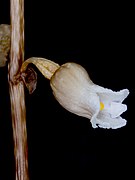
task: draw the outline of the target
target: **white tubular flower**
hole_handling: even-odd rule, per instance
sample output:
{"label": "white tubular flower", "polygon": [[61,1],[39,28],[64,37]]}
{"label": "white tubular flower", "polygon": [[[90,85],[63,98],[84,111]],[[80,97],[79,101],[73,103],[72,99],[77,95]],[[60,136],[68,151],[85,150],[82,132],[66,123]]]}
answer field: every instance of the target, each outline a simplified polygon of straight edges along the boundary
{"label": "white tubular flower", "polygon": [[100,128],[105,128],[110,129],[108,128],[116,129],[125,126],[127,121],[120,116],[123,112],[127,110],[127,106],[123,104],[122,105],[123,100],[127,97],[129,93],[128,89],[124,89],[120,91],[116,92],[106,88],[104,88],[94,84],[90,79],[89,75],[83,67],[75,63],[66,63],[59,67],[53,75],[50,80],[50,84],[52,88],[54,96],[63,107],[69,111],[77,115],[89,118],[93,128],[102,127]]}

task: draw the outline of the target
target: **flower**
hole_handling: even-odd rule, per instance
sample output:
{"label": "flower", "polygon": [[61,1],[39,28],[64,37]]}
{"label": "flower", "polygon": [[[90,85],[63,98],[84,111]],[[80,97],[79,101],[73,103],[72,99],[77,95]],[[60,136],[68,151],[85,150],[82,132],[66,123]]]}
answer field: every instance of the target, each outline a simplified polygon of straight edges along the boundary
{"label": "flower", "polygon": [[121,114],[127,110],[127,105],[123,104],[122,103],[129,93],[129,89],[124,89],[117,92],[115,92],[111,90],[97,85],[92,82],[86,70],[80,65],[75,63],[70,62],[64,64],[57,69],[53,75],[50,80],[50,84],[52,88],[53,92],[54,95],[57,100],[64,108],[73,113],[77,115],[82,116],[89,119],[91,123],[93,128],[102,127],[100,128],[105,128],[110,129],[108,128],[116,129],[126,125],[127,121],[120,116]]}
{"label": "flower", "polygon": [[[104,88],[93,83],[88,74],[86,70],[80,65],[72,62],[66,63],[60,66],[60,65],[50,60],[43,58],[32,57],[23,62],[20,72],[20,75],[26,84],[27,82],[27,88],[31,91],[31,84],[35,91],[35,80],[33,85],[31,81],[31,76],[29,77],[30,81],[26,82],[25,78],[27,79],[29,75],[28,71],[26,71],[29,63],[33,63],[40,71],[44,76],[46,78],[50,80],[50,84],[52,88],[54,96],[57,100],[64,108],[73,113],[77,115],[82,116],[89,119],[92,124],[92,127],[95,128],[100,127],[110,129],[108,128],[116,129],[126,125],[127,121],[120,116],[124,112],[127,110],[127,106],[122,103],[129,94],[129,90],[125,89],[116,92],[106,88]],[[30,85],[30,90],[29,88]],[[33,93],[33,88],[32,91]]]}

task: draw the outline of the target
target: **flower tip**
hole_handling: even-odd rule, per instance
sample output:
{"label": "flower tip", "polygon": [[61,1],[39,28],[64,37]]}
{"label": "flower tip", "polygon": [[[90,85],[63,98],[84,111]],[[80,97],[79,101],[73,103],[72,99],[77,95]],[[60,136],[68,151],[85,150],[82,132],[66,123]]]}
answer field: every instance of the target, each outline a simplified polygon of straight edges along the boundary
{"label": "flower tip", "polygon": [[120,91],[123,92],[125,99],[129,94],[130,93],[128,89],[124,89]]}

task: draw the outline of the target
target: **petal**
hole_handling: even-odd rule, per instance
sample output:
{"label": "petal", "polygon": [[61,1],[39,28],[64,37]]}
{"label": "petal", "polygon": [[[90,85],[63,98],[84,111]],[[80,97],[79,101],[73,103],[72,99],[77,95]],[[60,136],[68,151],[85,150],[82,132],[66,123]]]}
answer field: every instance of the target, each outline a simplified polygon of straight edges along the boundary
{"label": "petal", "polygon": [[102,102],[107,101],[111,101],[109,102],[114,101],[119,102],[123,102],[124,99],[129,95],[129,91],[128,89],[124,89],[116,92],[117,91],[113,91],[110,89],[104,88],[100,86],[96,85],[92,85],[91,88],[99,95],[101,102],[104,101]]}
{"label": "petal", "polygon": [[106,102],[102,102],[104,106],[102,110],[104,113],[109,113],[112,118],[115,118],[119,116],[124,112],[127,110],[127,105],[117,102],[108,102],[110,103]]}
{"label": "petal", "polygon": [[127,110],[127,105],[115,102],[111,102],[110,109],[110,113],[112,118],[115,118],[121,115],[121,114]]}
{"label": "petal", "polygon": [[[111,118],[111,117],[110,115],[106,113],[100,112],[97,117],[92,117],[95,118],[91,121],[92,125],[93,128],[97,127],[97,125],[102,128],[106,128],[108,129],[110,128],[115,129],[120,128],[124,126],[125,126],[127,121],[121,117],[120,116],[116,118]],[[94,121],[94,125],[93,123]],[[96,123],[96,127],[95,125]]]}

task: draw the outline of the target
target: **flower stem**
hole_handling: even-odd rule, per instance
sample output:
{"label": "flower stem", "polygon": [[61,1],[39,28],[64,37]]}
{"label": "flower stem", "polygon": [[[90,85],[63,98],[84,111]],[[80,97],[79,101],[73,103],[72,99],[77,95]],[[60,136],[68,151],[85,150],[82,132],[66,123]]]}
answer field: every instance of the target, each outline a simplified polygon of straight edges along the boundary
{"label": "flower stem", "polygon": [[28,162],[27,143],[27,139],[26,118],[25,98],[24,93],[24,87],[22,82],[16,82],[15,79],[16,75],[17,75],[24,60],[24,0],[10,0],[10,6],[11,26],[11,43],[10,58],[9,67],[8,65],[9,71],[8,77],[9,81],[9,87],[11,106],[12,125],[13,129],[14,148],[15,162],[16,176],[16,180],[29,180],[28,171]]}

